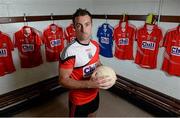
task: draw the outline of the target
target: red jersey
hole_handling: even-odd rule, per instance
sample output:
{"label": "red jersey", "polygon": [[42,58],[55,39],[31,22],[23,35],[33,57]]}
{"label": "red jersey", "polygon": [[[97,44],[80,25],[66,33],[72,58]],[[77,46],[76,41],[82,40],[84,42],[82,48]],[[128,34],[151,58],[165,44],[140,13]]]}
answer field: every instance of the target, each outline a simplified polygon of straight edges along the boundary
{"label": "red jersey", "polygon": [[151,69],[156,68],[157,62],[157,57],[160,44],[161,41],[162,43],[162,32],[160,28],[156,25],[152,25],[152,32],[150,33],[149,34],[147,30],[147,26],[145,23],[144,27],[140,28],[137,32],[137,51],[135,61],[135,63],[139,65],[144,68],[148,68]]}
{"label": "red jersey", "polygon": [[66,27],[64,34],[65,34],[65,38],[67,41],[67,43],[70,43],[74,38],[75,40],[76,36],[75,30],[73,24],[70,24],[70,25]]}
{"label": "red jersey", "polygon": [[[80,42],[75,39],[75,40],[70,43],[63,51],[63,52],[60,57],[60,68],[68,69],[72,69],[73,67],[73,70],[70,76],[72,79],[79,80],[86,80],[90,79],[91,75],[96,68],[96,65],[99,60],[99,46],[96,41],[91,40],[89,44],[85,45],[80,43]],[[74,104],[79,105],[85,104],[89,102],[95,98],[98,92],[98,89],[72,89],[74,90],[70,90],[70,95],[69,93],[70,99]]]}
{"label": "red jersey", "polygon": [[164,39],[164,43],[163,45],[165,48],[164,59],[162,67],[162,71],[163,70],[172,75],[180,76],[180,26],[179,26],[176,28],[172,29],[167,32]]}
{"label": "red jersey", "polygon": [[60,27],[54,24],[50,24],[52,25],[49,25],[47,29],[45,29],[43,33],[45,46],[46,54],[46,60],[49,62],[58,61],[59,59],[59,55],[64,47],[64,42],[63,29]]}
{"label": "red jersey", "polygon": [[11,73],[15,71],[15,67],[13,63],[12,56],[11,50],[12,52],[14,49],[13,45],[11,41],[11,40],[8,35],[5,34],[0,31],[0,76],[2,76],[8,73]]}
{"label": "red jersey", "polygon": [[115,51],[114,56],[118,58],[119,59],[123,59],[123,60],[127,59],[128,60],[132,60],[133,58],[133,44],[135,36],[136,29],[134,25],[129,24],[127,20],[125,28],[125,30],[123,31],[121,26],[122,22],[120,22],[116,27],[115,25],[114,31],[113,38],[114,36],[115,44]]}
{"label": "red jersey", "polygon": [[[38,35],[34,30],[33,28],[28,26],[24,26],[24,27],[15,33],[14,38],[14,44],[16,48],[17,46],[20,58],[21,66],[23,68],[29,68],[37,66],[43,63],[42,58],[41,51],[41,47],[42,41],[40,37]],[[25,33],[28,32],[28,34]]]}

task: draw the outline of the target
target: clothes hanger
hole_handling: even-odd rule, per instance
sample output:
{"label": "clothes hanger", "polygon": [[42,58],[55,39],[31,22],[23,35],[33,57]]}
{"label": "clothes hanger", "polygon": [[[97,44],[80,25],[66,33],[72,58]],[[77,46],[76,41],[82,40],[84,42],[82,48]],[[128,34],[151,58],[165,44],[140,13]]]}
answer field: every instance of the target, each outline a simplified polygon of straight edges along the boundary
{"label": "clothes hanger", "polygon": [[127,19],[128,21],[128,17],[126,13],[123,13],[122,16],[121,23],[121,27],[125,30]]}
{"label": "clothes hanger", "polygon": [[105,23],[108,24],[107,18],[107,14],[105,14]]}
{"label": "clothes hanger", "polygon": [[57,29],[56,23],[55,25],[54,20],[53,16],[54,16],[52,12],[51,15],[52,24],[50,24],[51,30],[51,31],[56,32],[56,27]]}
{"label": "clothes hanger", "polygon": [[54,24],[54,20],[53,16],[54,16],[52,12],[51,15],[52,25],[56,25]]}
{"label": "clothes hanger", "polygon": [[28,26],[27,17],[26,18],[26,13],[24,13],[23,16],[24,16],[23,21],[24,19],[24,26]]}

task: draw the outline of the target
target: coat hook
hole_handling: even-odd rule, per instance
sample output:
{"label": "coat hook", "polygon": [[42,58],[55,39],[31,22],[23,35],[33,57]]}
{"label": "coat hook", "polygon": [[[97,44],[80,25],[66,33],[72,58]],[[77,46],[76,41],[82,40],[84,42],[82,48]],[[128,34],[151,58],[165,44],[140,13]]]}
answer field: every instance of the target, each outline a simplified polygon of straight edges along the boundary
{"label": "coat hook", "polygon": [[54,25],[54,17],[53,19],[54,14],[52,12],[51,15],[51,19],[53,22]]}
{"label": "coat hook", "polygon": [[25,12],[24,15],[24,22],[28,21],[27,20]]}

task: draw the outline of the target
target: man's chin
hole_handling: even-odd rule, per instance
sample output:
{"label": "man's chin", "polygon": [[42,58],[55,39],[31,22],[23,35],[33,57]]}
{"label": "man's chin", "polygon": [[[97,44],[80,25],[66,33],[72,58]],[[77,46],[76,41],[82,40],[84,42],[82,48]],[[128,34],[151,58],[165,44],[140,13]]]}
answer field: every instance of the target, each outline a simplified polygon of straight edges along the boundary
{"label": "man's chin", "polygon": [[81,37],[80,40],[90,40],[90,38],[88,37]]}

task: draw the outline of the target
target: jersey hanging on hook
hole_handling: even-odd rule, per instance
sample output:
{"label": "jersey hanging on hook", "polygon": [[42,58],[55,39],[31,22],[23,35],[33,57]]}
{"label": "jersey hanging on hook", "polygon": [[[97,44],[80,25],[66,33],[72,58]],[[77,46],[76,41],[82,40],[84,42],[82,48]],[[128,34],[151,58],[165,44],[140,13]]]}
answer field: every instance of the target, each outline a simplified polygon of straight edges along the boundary
{"label": "jersey hanging on hook", "polygon": [[[43,63],[42,59],[41,50],[42,41],[41,37],[37,34],[34,28],[27,26],[23,26],[25,27],[22,27],[19,31],[15,32],[14,37],[14,43],[15,47],[19,48],[18,49],[21,65],[22,68],[31,68],[37,66],[38,66]],[[29,32],[29,35],[27,31],[26,32],[27,28]]]}
{"label": "jersey hanging on hook", "polygon": [[102,25],[98,27],[97,35],[99,43],[100,49],[100,55],[102,55],[102,56],[110,58],[113,57],[112,49],[113,45],[113,28],[110,24],[106,23],[103,23]]}
{"label": "jersey hanging on hook", "polygon": [[166,72],[171,75],[180,76],[180,26],[178,25],[177,27],[170,29],[169,29],[165,35],[164,40],[163,46],[165,47],[164,58],[162,68],[162,70]]}
{"label": "jersey hanging on hook", "polygon": [[115,42],[115,51],[114,56],[119,59],[126,60],[132,60],[134,59],[133,54],[133,44],[135,39],[136,27],[128,22],[128,17],[127,15],[123,15],[120,19],[119,24],[118,24],[114,27],[114,31],[113,35]]}
{"label": "jersey hanging on hook", "polygon": [[76,38],[76,34],[74,26],[71,22],[65,29],[64,34],[67,44],[71,42]]}
{"label": "jersey hanging on hook", "polygon": [[16,70],[13,62],[11,50],[12,52],[14,49],[14,47],[9,36],[6,34],[0,31],[0,76],[2,76],[6,74],[9,74],[15,71]]}
{"label": "jersey hanging on hook", "polygon": [[59,56],[64,47],[64,37],[63,28],[55,24],[51,24],[48,26],[49,27],[45,29],[43,33],[45,47],[46,55],[46,60],[49,62],[57,61],[59,60]]}

